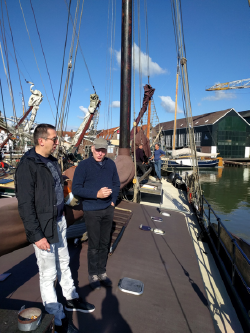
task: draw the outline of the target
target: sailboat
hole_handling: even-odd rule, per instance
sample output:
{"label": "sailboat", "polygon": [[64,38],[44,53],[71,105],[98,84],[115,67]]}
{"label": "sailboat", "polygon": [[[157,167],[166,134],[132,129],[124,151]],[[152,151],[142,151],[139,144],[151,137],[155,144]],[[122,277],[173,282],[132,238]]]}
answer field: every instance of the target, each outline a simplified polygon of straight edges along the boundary
{"label": "sailboat", "polygon": [[[119,245],[108,261],[108,271],[115,287],[97,292],[91,292],[87,284],[86,263],[87,247],[83,245],[79,248],[70,247],[71,261],[71,268],[81,296],[95,304],[97,310],[92,314],[81,314],[73,313],[73,319],[80,332],[104,332],[111,333],[124,332],[128,333],[153,332],[214,332],[219,329],[226,331],[234,327],[237,333],[243,331],[234,314],[228,314],[227,301],[218,297],[219,292],[215,282],[218,271],[211,258],[209,248],[204,243],[198,242],[195,234],[199,229],[195,217],[186,206],[143,205],[135,202],[120,201],[117,208],[120,216],[115,223],[119,226],[122,220],[127,220]],[[33,269],[35,262],[32,246],[20,250],[21,246],[26,246],[21,224],[16,223],[19,217],[12,198],[1,216],[0,232],[3,237],[0,245],[8,249],[6,257],[0,259],[6,273],[13,273],[3,283],[3,296],[1,296],[1,306],[5,309],[18,310],[20,305],[41,306],[38,284],[38,273]],[[120,136],[119,154],[116,163],[122,185],[127,184],[133,179],[134,166],[130,154],[130,116],[131,94],[131,58],[132,0],[122,0],[122,41]],[[162,195],[169,198],[173,205],[177,199],[185,201],[185,196],[166,184],[167,191]],[[16,243],[17,252],[11,254],[7,242]],[[208,283],[204,288],[204,281],[199,270],[206,271]],[[196,182],[194,182],[191,194],[199,190]],[[215,314],[212,320],[209,309]],[[197,204],[197,196],[191,199]],[[192,156],[196,152],[192,148]]]}
{"label": "sailboat", "polygon": [[[172,167],[185,168],[189,168],[193,166],[193,162],[190,156],[191,154],[191,149],[189,148],[181,148],[183,149],[174,150],[170,152],[170,157],[162,157],[162,168],[167,167],[165,168]],[[198,167],[201,168],[216,167],[219,163],[219,159],[215,157],[217,157],[218,153],[208,153],[196,152],[196,155],[198,159]]]}

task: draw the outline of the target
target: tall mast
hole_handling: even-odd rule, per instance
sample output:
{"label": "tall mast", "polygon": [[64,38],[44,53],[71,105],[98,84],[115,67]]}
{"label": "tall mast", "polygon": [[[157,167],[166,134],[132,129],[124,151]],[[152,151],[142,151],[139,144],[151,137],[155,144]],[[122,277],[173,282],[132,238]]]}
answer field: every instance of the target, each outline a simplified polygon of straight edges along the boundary
{"label": "tall mast", "polygon": [[135,172],[135,167],[130,154],[130,130],[131,108],[131,86],[132,40],[132,0],[122,0],[122,23],[121,46],[121,75],[120,98],[120,133],[119,152],[115,162],[120,180],[121,188],[127,184],[133,179]]}
{"label": "tall mast", "polygon": [[122,23],[121,46],[121,78],[120,101],[120,132],[119,155],[123,149],[130,149],[130,132],[131,110],[131,75],[132,53],[132,0],[122,0]]}
{"label": "tall mast", "polygon": [[176,83],[176,87],[175,104],[175,113],[174,124],[173,139],[173,143],[172,150],[175,150],[176,142],[175,143],[176,135],[176,127],[177,111],[177,103],[178,91],[178,87],[179,71],[179,57],[178,55],[177,66]]}

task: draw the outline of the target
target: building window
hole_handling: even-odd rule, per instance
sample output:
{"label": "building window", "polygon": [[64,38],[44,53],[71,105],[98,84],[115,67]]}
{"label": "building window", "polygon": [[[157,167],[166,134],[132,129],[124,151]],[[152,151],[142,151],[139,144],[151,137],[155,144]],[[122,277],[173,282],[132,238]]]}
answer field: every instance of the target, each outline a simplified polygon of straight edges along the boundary
{"label": "building window", "polygon": [[183,147],[185,144],[185,134],[183,133],[184,134],[179,134],[179,140],[178,145],[179,147]]}
{"label": "building window", "polygon": [[167,135],[166,138],[166,147],[171,147],[171,135]]}
{"label": "building window", "polygon": [[108,146],[107,153],[113,153],[114,151],[114,147],[112,146]]}
{"label": "building window", "polygon": [[197,146],[200,146],[201,144],[201,132],[196,132],[194,133],[195,137],[195,142]]}

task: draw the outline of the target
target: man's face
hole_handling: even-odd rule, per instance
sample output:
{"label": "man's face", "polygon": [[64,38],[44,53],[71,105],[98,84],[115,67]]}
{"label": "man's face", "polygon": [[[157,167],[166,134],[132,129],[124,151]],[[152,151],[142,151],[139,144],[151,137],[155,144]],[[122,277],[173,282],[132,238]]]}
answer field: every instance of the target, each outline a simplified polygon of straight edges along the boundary
{"label": "man's face", "polygon": [[48,129],[47,132],[46,138],[40,138],[38,139],[42,150],[44,154],[44,156],[48,156],[54,152],[59,142],[58,141],[56,130],[52,129]]}
{"label": "man's face", "polygon": [[157,143],[155,146],[156,151],[157,150],[159,149],[159,145]]}
{"label": "man's face", "polygon": [[143,149],[143,146],[141,145],[138,146],[140,147],[138,148]]}
{"label": "man's face", "polygon": [[98,162],[101,162],[104,158],[107,152],[107,149],[103,148],[97,149],[96,150],[94,146],[92,146],[91,150],[93,154],[94,159]]}

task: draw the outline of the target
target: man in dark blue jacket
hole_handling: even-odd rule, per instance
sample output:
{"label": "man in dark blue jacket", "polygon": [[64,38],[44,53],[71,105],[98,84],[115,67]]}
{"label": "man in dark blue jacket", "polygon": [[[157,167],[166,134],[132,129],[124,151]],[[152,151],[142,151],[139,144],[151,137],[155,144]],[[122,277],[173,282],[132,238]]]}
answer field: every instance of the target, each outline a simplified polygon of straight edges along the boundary
{"label": "man in dark blue jacket", "polygon": [[80,299],[76,290],[69,266],[69,258],[66,235],[67,224],[64,215],[64,200],[61,171],[57,159],[51,155],[55,150],[58,144],[58,137],[54,126],[47,124],[39,124],[34,131],[34,139],[35,147],[31,149],[23,156],[17,169],[15,177],[16,191],[18,202],[18,207],[20,216],[23,221],[27,237],[34,247],[39,271],[41,296],[44,305],[47,312],[55,316],[55,326],[58,333],[65,332],[69,333],[77,332],[73,325],[67,323],[62,304],[58,302],[54,283],[57,277],[62,289],[63,294],[66,299],[66,304],[65,309],[69,311],[91,312],[95,310],[94,306]]}
{"label": "man in dark blue jacket", "polygon": [[107,287],[112,285],[111,280],[107,277],[106,270],[106,266],[112,226],[115,204],[119,193],[120,183],[115,163],[110,159],[105,157],[108,145],[106,140],[102,138],[96,138],[91,149],[93,155],[85,160],[81,161],[75,171],[73,181],[72,190],[73,194],[83,198],[83,206],[84,214],[88,235],[88,269],[90,286],[94,289],[100,288],[100,283]]}

